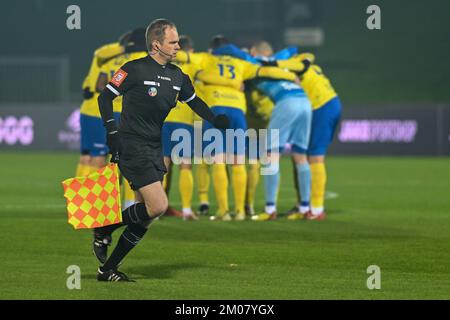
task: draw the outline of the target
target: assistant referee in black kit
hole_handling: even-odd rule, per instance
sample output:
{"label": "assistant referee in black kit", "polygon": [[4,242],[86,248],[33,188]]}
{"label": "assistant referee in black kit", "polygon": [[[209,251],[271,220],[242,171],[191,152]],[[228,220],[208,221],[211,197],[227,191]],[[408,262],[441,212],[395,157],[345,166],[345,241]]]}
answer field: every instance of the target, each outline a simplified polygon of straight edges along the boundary
{"label": "assistant referee in black kit", "polygon": [[[220,129],[226,129],[229,125],[229,119],[224,115],[215,116],[203,100],[196,96],[194,88],[188,76],[176,66],[170,63],[175,57],[179,48],[179,37],[175,24],[165,19],[156,19],[147,27],[145,35],[149,56],[126,63],[115,73],[112,79],[100,95],[98,100],[102,118],[107,131],[107,143],[114,162],[118,162],[120,170],[135,191],[137,203],[122,211],[123,223],[126,227],[111,255],[99,269],[97,279],[101,281],[132,281],[123,273],[117,270],[119,264],[144,236],[152,220],[161,215],[167,210],[168,200],[161,183],[166,170],[163,160],[161,133],[163,122],[169,112],[176,104],[178,100],[186,103],[201,117]],[[123,107],[119,128],[113,117],[113,99],[123,94]],[[120,225],[99,228],[97,232],[107,236]],[[94,247],[94,254],[106,257],[107,245]]]}

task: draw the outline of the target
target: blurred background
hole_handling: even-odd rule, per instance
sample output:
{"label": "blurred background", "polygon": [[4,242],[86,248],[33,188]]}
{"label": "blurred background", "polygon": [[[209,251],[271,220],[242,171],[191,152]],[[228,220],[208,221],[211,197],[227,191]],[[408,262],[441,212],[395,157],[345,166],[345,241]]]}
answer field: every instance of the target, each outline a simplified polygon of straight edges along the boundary
{"label": "blurred background", "polygon": [[[88,71],[94,50],[104,44],[116,41],[125,31],[138,27],[144,27],[155,18],[165,17],[176,22],[180,34],[187,34],[193,37],[197,51],[207,50],[209,39],[216,34],[223,34],[240,46],[249,46],[256,40],[269,40],[277,50],[293,44],[316,54],[318,64],[322,66],[343,101],[344,107],[343,119],[330,153],[341,154],[450,155],[450,21],[448,17],[450,2],[445,0],[418,1],[312,0],[271,0],[117,1],[68,1],[32,0],[11,2],[2,6],[0,61],[0,150],[30,149],[35,150],[79,150],[79,125],[76,111],[82,101],[81,84]],[[368,5],[377,4],[381,9],[381,30],[369,30],[365,24],[369,16],[366,12]],[[66,25],[68,6],[77,4],[81,11],[81,30],[69,30]]]}

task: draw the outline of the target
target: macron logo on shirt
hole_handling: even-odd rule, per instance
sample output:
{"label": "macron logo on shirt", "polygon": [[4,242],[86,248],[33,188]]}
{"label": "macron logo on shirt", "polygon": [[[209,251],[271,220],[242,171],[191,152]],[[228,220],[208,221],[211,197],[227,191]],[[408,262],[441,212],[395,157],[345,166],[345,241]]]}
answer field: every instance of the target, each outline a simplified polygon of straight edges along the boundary
{"label": "macron logo on shirt", "polygon": [[171,78],[160,76],[158,74],[157,78],[158,76],[158,79],[169,81],[171,81]]}

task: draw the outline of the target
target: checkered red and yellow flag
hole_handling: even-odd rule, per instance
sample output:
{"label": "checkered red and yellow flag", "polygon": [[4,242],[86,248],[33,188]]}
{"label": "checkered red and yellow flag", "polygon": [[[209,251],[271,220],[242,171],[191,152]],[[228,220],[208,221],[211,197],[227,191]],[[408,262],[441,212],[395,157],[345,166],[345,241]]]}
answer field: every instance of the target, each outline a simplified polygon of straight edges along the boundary
{"label": "checkered red and yellow flag", "polygon": [[64,196],[67,201],[68,221],[75,229],[92,228],[101,227],[122,222],[121,209],[119,180],[117,164],[113,163],[85,177],[78,177],[67,179],[62,182],[64,189]]}

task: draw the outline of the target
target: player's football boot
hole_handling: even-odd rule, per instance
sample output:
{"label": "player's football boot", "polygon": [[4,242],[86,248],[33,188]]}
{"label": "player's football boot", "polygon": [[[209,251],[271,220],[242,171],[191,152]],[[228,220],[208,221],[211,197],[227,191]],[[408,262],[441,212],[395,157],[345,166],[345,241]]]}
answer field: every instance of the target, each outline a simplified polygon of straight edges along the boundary
{"label": "player's football boot", "polygon": [[251,205],[247,205],[249,204],[245,205],[245,213],[247,216],[251,216],[255,215],[255,211],[253,206]]}
{"label": "player's football boot", "polygon": [[221,214],[217,213],[219,214],[213,215],[215,216],[210,216],[210,220],[213,221],[231,221],[232,219],[231,215],[229,213]]}
{"label": "player's football boot", "polygon": [[167,210],[164,215],[166,216],[183,217],[183,213],[182,212],[177,210],[172,207],[169,206]]}
{"label": "player's football boot", "polygon": [[183,220],[186,221],[195,221],[199,220],[199,217],[193,212],[192,212],[188,214],[183,214]]}
{"label": "player's football boot", "polygon": [[122,272],[115,270],[102,271],[100,266],[98,269],[97,278],[98,281],[111,282],[120,282],[118,281],[125,282],[135,282],[135,280],[130,279],[127,275]]}
{"label": "player's football boot", "polygon": [[273,212],[272,214],[269,214],[265,212],[260,214],[252,216],[252,220],[255,221],[267,221],[276,220],[277,218],[277,212]]}
{"label": "player's football boot", "polygon": [[208,215],[209,213],[209,204],[205,203],[201,203],[197,211],[199,215]]}
{"label": "player's football boot", "polygon": [[305,215],[305,219],[308,220],[315,220],[320,221],[325,219],[326,218],[326,214],[325,211],[322,211],[320,214],[316,215],[312,214],[312,212],[307,212]]}
{"label": "player's football boot", "polygon": [[301,220],[305,219],[305,215],[308,213],[303,214],[297,211],[292,213],[287,216],[287,219],[291,221]]}
{"label": "player's football boot", "polygon": [[286,212],[287,217],[288,216],[294,213],[298,213],[299,211],[298,206],[296,205],[294,206]]}
{"label": "player's football boot", "polygon": [[98,232],[94,232],[93,249],[93,253],[100,263],[104,264],[107,260],[107,256],[108,246],[110,246],[112,241],[112,237],[108,235],[104,235]]}
{"label": "player's football boot", "polygon": [[234,220],[237,221],[242,221],[246,220],[246,216],[244,212],[239,212],[234,216]]}

